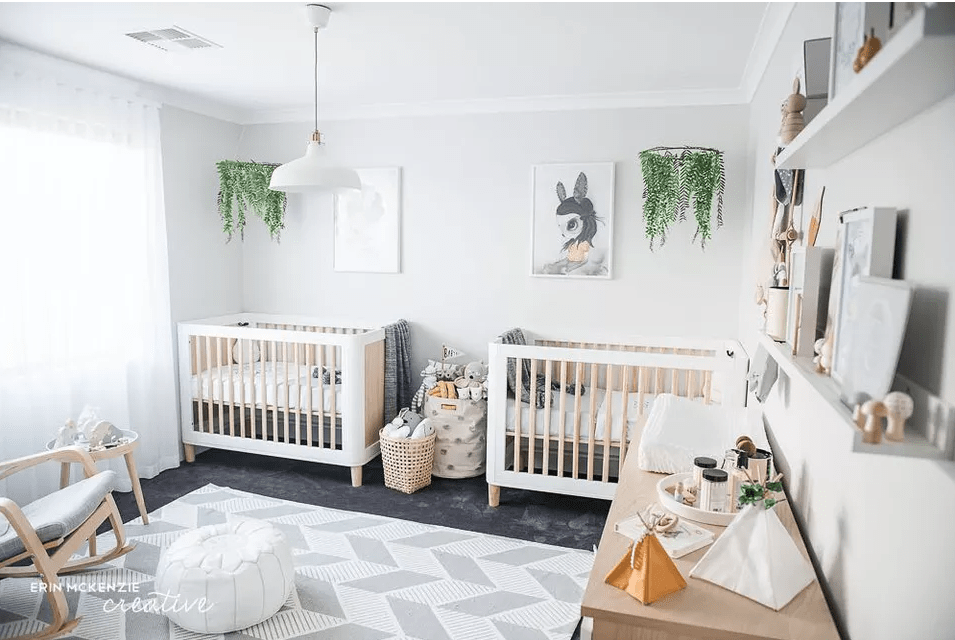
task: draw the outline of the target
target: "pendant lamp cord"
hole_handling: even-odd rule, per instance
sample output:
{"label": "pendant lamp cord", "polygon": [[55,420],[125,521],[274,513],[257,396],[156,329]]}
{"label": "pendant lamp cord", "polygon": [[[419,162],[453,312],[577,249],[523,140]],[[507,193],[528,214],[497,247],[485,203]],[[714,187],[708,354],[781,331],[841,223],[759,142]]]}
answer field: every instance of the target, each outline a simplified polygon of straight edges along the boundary
{"label": "pendant lamp cord", "polygon": [[317,45],[318,41],[317,37],[318,29],[316,26],[313,30],[314,40],[314,114],[315,122],[314,131],[318,131],[318,50]]}

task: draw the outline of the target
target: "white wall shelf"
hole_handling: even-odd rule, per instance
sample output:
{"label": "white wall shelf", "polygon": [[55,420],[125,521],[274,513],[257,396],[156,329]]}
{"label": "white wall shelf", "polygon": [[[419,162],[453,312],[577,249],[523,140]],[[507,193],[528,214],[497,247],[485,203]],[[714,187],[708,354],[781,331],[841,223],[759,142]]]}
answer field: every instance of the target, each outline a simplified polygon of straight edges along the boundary
{"label": "white wall shelf", "polygon": [[836,162],[955,92],[955,3],[939,3],[921,10],[906,23],[858,75],[836,95],[777,158],[777,168],[802,169],[824,168]]}
{"label": "white wall shelf", "polygon": [[760,334],[759,341],[790,379],[801,379],[808,383],[819,396],[825,400],[843,421],[845,427],[853,431],[853,452],[953,461],[955,457],[955,409],[903,377],[897,375],[893,388],[904,391],[913,397],[917,409],[906,425],[904,442],[897,443],[884,440],[876,445],[862,442],[862,433],[853,422],[851,410],[841,401],[838,387],[832,378],[815,372],[811,359],[792,356],[790,345],[777,342],[764,334]]}

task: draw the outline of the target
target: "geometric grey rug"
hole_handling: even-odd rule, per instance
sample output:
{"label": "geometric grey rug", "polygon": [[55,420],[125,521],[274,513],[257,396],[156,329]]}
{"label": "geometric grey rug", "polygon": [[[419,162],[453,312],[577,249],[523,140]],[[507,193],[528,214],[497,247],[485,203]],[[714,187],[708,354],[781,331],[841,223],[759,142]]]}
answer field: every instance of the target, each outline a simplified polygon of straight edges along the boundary
{"label": "geometric grey rug", "polygon": [[[593,553],[396,519],[307,505],[209,485],[173,501],[150,515],[149,526],[137,519],[126,525],[126,533],[137,548],[100,570],[60,578],[73,613],[84,617],[70,638],[89,640],[289,640],[293,639],[364,640],[418,639],[423,640],[569,640],[580,618],[580,604],[593,562]],[[185,532],[204,525],[225,522],[233,518],[262,518],[282,530],[292,548],[296,569],[295,586],[287,603],[275,616],[255,626],[225,635],[199,635],[182,629],[148,607],[155,569],[163,549]],[[28,633],[50,618],[45,599],[33,579],[0,579],[0,638]],[[111,532],[97,539],[103,549],[113,541]]]}

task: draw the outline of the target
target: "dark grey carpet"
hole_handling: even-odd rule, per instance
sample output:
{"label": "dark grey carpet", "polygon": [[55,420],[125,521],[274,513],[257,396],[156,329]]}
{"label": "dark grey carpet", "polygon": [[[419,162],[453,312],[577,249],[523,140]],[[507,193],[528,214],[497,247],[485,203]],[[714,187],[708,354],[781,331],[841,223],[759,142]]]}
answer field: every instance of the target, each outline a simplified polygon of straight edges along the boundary
{"label": "dark grey carpet", "polygon": [[[186,464],[141,482],[147,511],[152,511],[208,483],[293,501],[451,527],[578,549],[592,550],[599,540],[610,505],[609,501],[502,488],[500,507],[492,508],[487,505],[487,485],[483,475],[468,479],[433,478],[432,485],[409,495],[385,488],[380,457],[364,466],[362,487],[352,488],[349,468],[209,449],[196,457],[196,463]],[[117,493],[116,500],[125,522],[139,515],[132,493]],[[572,638],[579,639],[579,625]]]}
{"label": "dark grey carpet", "polygon": [[[599,540],[610,505],[607,501],[502,488],[500,507],[492,508],[487,505],[487,486],[484,475],[468,479],[433,479],[431,486],[409,495],[385,487],[380,457],[364,466],[363,487],[351,487],[349,468],[225,451],[209,450],[197,456],[195,463],[187,463],[142,482],[147,511],[152,511],[208,483],[298,502],[386,516],[590,551]],[[115,494],[125,522],[137,516],[138,511],[131,493]]]}

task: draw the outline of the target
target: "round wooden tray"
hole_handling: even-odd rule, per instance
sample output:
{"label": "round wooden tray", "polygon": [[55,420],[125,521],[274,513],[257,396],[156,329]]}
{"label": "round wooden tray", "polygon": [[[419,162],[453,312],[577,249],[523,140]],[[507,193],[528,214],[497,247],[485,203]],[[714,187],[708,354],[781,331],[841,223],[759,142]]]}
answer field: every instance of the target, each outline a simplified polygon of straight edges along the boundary
{"label": "round wooden tray", "polygon": [[672,487],[678,483],[693,478],[693,472],[686,472],[666,476],[657,483],[657,492],[661,506],[679,516],[695,522],[719,526],[728,526],[735,517],[736,513],[724,513],[708,511],[677,502],[667,488]]}

